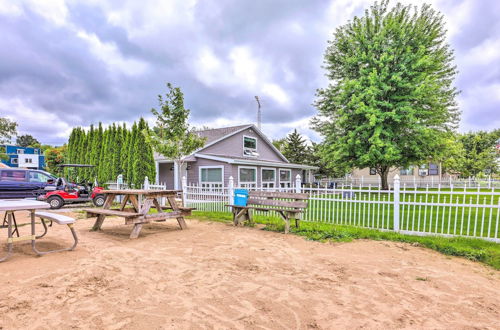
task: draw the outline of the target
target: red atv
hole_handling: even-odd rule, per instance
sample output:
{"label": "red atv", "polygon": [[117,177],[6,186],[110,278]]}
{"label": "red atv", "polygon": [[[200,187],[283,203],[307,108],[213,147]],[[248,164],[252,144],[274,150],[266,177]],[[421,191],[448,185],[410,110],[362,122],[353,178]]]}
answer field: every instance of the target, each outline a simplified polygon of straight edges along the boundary
{"label": "red atv", "polygon": [[[38,197],[38,200],[49,202],[51,209],[58,209],[66,204],[79,203],[84,203],[92,201],[95,206],[102,207],[105,201],[105,194],[101,193],[104,188],[97,186],[93,186],[93,184],[89,182],[73,183],[68,183],[64,178],[60,177],[56,180],[55,186],[50,187],[46,187],[47,193]],[[68,167],[73,168],[90,167],[94,167],[93,165],[73,164],[63,164],[58,166],[63,168]]]}

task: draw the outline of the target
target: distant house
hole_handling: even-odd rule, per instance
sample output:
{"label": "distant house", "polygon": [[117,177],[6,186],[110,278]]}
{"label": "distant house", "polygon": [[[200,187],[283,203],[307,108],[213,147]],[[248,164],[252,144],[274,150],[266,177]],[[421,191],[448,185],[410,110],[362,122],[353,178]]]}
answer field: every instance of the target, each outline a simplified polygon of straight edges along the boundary
{"label": "distant house", "polygon": [[[441,165],[442,164],[430,162],[419,166],[410,166],[407,168],[398,168],[394,167],[389,170],[388,178],[389,184],[393,184],[393,179],[396,174],[400,176],[402,182],[410,182],[414,180],[420,183],[431,182],[437,182],[451,178],[456,178],[456,175],[443,172]],[[362,169],[355,169],[350,173],[350,178],[358,180],[363,179],[366,183],[370,182],[371,183],[379,180],[379,176],[374,168],[366,168]]]}
{"label": "distant house", "polygon": [[290,163],[258,128],[254,124],[203,130],[195,132],[201,137],[206,138],[205,145],[186,157],[182,168],[171,160],[165,158],[155,153],[156,173],[156,183],[165,183],[168,189],[179,189],[181,185],[181,179],[184,175],[189,183],[199,184],[204,187],[218,187],[227,186],[229,177],[233,177],[235,186],[254,187],[259,186],[272,188],[293,186],[297,175],[301,176],[302,182],[307,183],[313,179],[313,172],[317,167],[307,165]]}
{"label": "distant house", "polygon": [[42,152],[40,148],[24,147],[15,146],[11,145],[0,145],[2,152],[8,156],[7,160],[2,159],[1,162],[10,167],[14,167],[34,169],[44,169],[45,165],[45,157]]}

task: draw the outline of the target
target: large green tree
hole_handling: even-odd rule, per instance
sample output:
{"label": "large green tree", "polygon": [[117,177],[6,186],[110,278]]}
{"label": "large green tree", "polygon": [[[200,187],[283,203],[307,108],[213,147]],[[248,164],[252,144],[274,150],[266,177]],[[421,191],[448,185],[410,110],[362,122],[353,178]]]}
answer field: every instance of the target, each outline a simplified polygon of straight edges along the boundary
{"label": "large green tree", "polygon": [[174,87],[169,83],[167,83],[167,92],[165,96],[158,95],[160,110],[152,109],[152,113],[156,116],[156,120],[155,127],[151,130],[142,132],[147,134],[148,140],[151,144],[156,152],[172,160],[182,168],[183,158],[204,145],[205,140],[199,137],[190,126],[188,121],[190,110],[186,109],[184,105],[184,95],[179,87]]}
{"label": "large green tree", "polygon": [[455,100],[457,93],[453,80],[457,72],[453,62],[453,53],[446,41],[443,16],[428,5],[423,5],[419,8],[398,4],[390,9],[386,0],[371,6],[362,17],[356,17],[346,24],[337,28],[325,54],[325,67],[330,83],[328,87],[318,91],[316,103],[319,113],[312,122],[314,126],[325,138],[324,154],[331,164],[342,163],[349,167],[374,167],[380,176],[383,188],[388,189],[387,176],[391,167],[406,167],[412,164],[418,164],[438,157],[443,152],[450,133],[458,124],[459,114]]}

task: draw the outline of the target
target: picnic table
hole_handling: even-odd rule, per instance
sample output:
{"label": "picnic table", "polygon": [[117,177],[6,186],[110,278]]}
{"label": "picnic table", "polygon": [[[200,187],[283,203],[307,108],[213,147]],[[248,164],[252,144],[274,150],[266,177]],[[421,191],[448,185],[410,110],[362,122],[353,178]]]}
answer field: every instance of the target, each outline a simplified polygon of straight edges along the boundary
{"label": "picnic table", "polygon": [[[186,229],[187,227],[184,217],[191,214],[192,208],[183,207],[178,205],[176,201],[176,195],[182,191],[174,190],[156,190],[134,189],[127,189],[123,190],[103,190],[102,193],[106,195],[106,199],[102,208],[95,208],[85,209],[87,218],[97,217],[97,218],[91,230],[99,231],[104,221],[107,216],[114,216],[123,217],[126,224],[133,224],[134,226],[130,235],[131,239],[138,237],[142,228],[145,223],[165,221],[168,219],[176,219],[181,229]],[[117,196],[124,196],[118,209],[111,209],[112,204]],[[162,207],[158,199],[165,198],[168,205]],[[157,213],[148,214],[151,208],[156,208]],[[132,205],[128,209],[127,205]],[[169,209],[169,213],[164,211]]]}
{"label": "picnic table", "polygon": [[[0,211],[5,211],[7,218],[7,225],[1,227],[7,227],[8,231],[7,246],[7,255],[1,258],[0,257],[0,262],[7,260],[11,256],[14,242],[26,240],[31,240],[32,250],[38,255],[45,254],[37,250],[36,245],[36,239],[42,236],[37,237],[35,231],[35,211],[41,209],[46,209],[50,208],[50,204],[43,202],[34,200],[22,199],[18,200],[0,200]],[[13,213],[17,211],[30,211],[31,227],[31,235],[19,236],[19,232],[17,230],[17,223],[15,226],[15,230],[13,230],[14,221],[15,217]],[[14,232],[17,231],[18,237],[14,237]]]}

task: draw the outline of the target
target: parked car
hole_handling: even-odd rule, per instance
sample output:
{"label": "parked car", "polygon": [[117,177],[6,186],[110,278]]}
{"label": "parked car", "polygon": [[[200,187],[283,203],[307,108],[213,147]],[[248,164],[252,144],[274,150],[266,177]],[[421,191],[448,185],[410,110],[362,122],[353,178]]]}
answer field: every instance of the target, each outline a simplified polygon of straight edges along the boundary
{"label": "parked car", "polygon": [[8,199],[13,198],[35,198],[46,193],[50,189],[55,190],[57,178],[50,173],[40,170],[17,169],[11,168],[6,169],[2,168],[0,171],[0,198]]}

